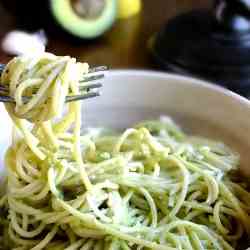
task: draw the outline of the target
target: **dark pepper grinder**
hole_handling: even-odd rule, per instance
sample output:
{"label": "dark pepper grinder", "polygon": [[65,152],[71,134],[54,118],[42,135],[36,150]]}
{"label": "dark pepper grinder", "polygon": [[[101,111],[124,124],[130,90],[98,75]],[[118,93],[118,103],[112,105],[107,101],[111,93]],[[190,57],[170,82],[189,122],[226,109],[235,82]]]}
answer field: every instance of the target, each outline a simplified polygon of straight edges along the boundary
{"label": "dark pepper grinder", "polygon": [[201,10],[189,12],[176,17],[169,21],[157,35],[153,39],[151,43],[151,53],[154,60],[161,68],[175,72],[198,77],[214,82],[240,94],[246,96],[250,96],[250,0],[218,0],[215,1],[213,10]]}

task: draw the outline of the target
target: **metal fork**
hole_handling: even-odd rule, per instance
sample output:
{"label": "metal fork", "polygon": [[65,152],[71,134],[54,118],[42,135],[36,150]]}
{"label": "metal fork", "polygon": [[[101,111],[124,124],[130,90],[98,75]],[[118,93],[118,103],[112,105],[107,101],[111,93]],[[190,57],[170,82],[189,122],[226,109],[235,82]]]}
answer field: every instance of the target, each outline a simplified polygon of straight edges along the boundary
{"label": "metal fork", "polygon": [[[100,80],[104,78],[104,73],[101,73],[107,70],[107,66],[99,66],[97,67],[90,68],[88,73],[83,76],[82,80],[80,80],[80,84],[79,91],[81,92],[85,91],[87,93],[77,95],[67,96],[66,98],[66,102],[70,102],[75,101],[87,99],[99,96],[100,92],[96,89],[102,88],[102,84],[96,81]],[[15,103],[15,99],[10,96],[9,95],[9,91],[7,86],[3,84],[0,84],[0,102],[9,103]],[[5,66],[4,64],[0,64],[0,75],[3,71]],[[24,101],[30,101],[28,100],[32,97],[28,97],[24,96]],[[86,84],[88,82],[93,82],[95,83],[90,83]],[[85,83],[82,86],[81,83]]]}

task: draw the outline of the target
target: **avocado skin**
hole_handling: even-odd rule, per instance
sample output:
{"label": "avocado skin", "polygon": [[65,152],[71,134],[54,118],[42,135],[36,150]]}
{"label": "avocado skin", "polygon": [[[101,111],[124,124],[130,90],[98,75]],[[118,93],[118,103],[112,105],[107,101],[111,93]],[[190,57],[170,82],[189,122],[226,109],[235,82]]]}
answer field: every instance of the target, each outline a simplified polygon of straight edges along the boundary
{"label": "avocado skin", "polygon": [[63,39],[69,40],[69,41],[78,43],[84,40],[88,43],[87,41],[90,41],[94,39],[98,39],[102,36],[96,37],[86,37],[80,36],[73,34],[64,28],[56,19],[53,14],[51,6],[51,2],[54,0],[1,0],[1,3],[6,10],[11,14],[17,18],[17,28],[26,29],[30,31],[35,31],[42,28],[52,37],[59,37]]}

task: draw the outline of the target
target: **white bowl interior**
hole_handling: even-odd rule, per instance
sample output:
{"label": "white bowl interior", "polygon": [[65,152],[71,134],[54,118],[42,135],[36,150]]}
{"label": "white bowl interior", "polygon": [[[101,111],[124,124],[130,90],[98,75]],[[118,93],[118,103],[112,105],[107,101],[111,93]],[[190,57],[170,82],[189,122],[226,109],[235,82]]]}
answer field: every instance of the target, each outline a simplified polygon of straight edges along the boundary
{"label": "white bowl interior", "polygon": [[221,140],[241,154],[241,167],[245,174],[250,174],[250,168],[249,164],[250,160],[250,105],[249,101],[233,93],[200,80],[163,73],[159,73],[146,71],[132,71],[113,71],[106,77],[101,97],[84,102],[83,119],[87,126],[106,126],[116,128],[123,128],[128,127],[139,121],[147,119],[156,119],[163,115],[169,115],[175,119],[182,127],[186,132],[209,137],[217,140]]}
{"label": "white bowl interior", "polygon": [[[85,126],[106,126],[119,129],[131,126],[136,122],[147,119],[156,119],[163,115],[170,115],[189,133],[206,136],[215,139],[223,141],[241,154],[241,167],[244,172],[250,175],[250,167],[248,166],[250,161],[250,132],[250,105],[247,100],[221,88],[210,85],[202,81],[184,77],[169,74],[144,71],[114,71],[106,76],[101,97],[92,100],[84,101],[83,120]],[[3,166],[3,155],[10,140],[11,130],[10,121],[0,105],[1,128],[0,145],[0,167]]]}

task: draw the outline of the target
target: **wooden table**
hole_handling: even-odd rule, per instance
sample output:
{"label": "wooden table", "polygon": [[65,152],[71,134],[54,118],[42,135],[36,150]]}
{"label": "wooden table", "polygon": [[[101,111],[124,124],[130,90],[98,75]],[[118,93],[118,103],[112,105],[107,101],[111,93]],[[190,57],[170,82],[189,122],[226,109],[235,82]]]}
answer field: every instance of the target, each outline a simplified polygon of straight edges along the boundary
{"label": "wooden table", "polygon": [[[47,49],[49,51],[60,55],[64,55],[68,54],[76,57],[80,60],[89,62],[92,65],[107,65],[111,68],[150,68],[154,67],[151,63],[148,52],[147,45],[149,39],[154,33],[158,31],[163,24],[170,18],[180,13],[196,8],[206,8],[210,6],[212,1],[210,0],[143,0],[143,11],[138,15],[132,18],[120,21],[117,21],[113,28],[100,39],[89,43],[73,43],[61,38],[49,36],[49,41]],[[0,39],[10,30],[15,28],[16,24],[16,20],[7,14],[4,10],[0,8]],[[0,61],[5,62],[10,58],[0,51]]]}

